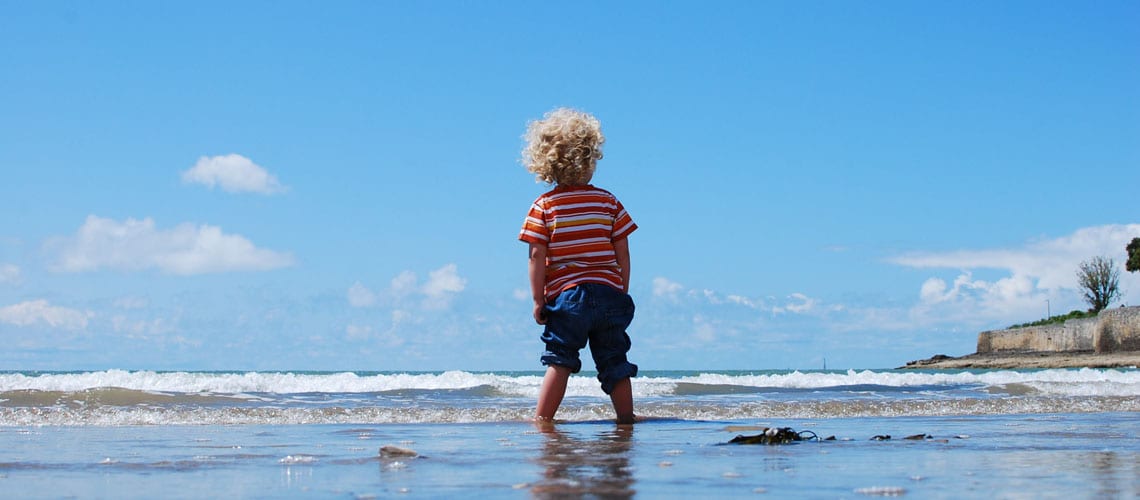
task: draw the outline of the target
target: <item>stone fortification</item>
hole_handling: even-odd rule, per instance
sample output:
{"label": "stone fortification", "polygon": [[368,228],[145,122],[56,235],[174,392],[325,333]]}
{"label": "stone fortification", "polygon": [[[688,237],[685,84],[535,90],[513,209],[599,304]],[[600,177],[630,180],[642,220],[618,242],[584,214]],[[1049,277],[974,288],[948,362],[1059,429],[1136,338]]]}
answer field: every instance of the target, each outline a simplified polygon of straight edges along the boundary
{"label": "stone fortification", "polygon": [[1093,335],[1094,350],[1098,353],[1106,353],[1128,351],[1140,351],[1140,307],[1127,307],[1103,311],[1098,316],[1098,321],[1094,328]]}
{"label": "stone fortification", "polygon": [[1104,310],[1097,317],[1069,320],[1062,324],[1018,328],[983,332],[978,337],[977,354],[1021,352],[1084,352],[1111,353],[1127,351],[1140,351],[1140,307],[1123,307]]}

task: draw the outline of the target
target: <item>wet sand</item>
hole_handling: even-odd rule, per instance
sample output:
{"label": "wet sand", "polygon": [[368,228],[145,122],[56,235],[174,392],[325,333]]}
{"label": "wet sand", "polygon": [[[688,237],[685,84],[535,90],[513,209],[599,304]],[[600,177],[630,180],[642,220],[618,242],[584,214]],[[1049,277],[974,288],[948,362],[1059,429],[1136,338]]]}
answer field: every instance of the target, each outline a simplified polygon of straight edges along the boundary
{"label": "wet sand", "polygon": [[[659,419],[625,427],[606,421],[565,422],[542,428],[527,422],[436,424],[35,426],[0,426],[0,483],[4,498],[300,498],[540,498],[866,498],[905,496],[909,498],[1132,498],[1140,494],[1140,421],[1133,412],[914,417],[898,416],[865,418],[705,421]],[[755,434],[774,424],[837,438],[832,441],[806,441],[784,445],[725,445],[738,434]],[[378,452],[387,445],[414,451],[396,455]]]}
{"label": "wet sand", "polygon": [[1099,354],[1090,352],[1034,352],[1012,353],[976,353],[959,357],[940,355],[927,359],[908,362],[902,369],[1038,369],[1061,368],[1133,368],[1140,367],[1140,351]]}

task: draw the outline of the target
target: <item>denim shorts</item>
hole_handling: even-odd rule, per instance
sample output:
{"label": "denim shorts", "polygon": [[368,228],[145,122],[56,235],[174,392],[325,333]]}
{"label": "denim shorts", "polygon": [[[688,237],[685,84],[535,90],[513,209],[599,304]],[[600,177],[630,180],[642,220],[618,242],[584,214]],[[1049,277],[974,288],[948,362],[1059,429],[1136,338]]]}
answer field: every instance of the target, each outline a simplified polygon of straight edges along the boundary
{"label": "denim shorts", "polygon": [[578,352],[588,344],[598,372],[598,378],[605,393],[610,394],[617,382],[636,375],[638,367],[627,360],[626,354],[632,345],[626,330],[633,318],[635,308],[632,298],[627,294],[604,284],[584,283],[564,291],[545,306],[546,324],[541,337],[547,347],[540,360],[544,366],[556,365],[569,368],[574,373],[580,372],[582,364]]}

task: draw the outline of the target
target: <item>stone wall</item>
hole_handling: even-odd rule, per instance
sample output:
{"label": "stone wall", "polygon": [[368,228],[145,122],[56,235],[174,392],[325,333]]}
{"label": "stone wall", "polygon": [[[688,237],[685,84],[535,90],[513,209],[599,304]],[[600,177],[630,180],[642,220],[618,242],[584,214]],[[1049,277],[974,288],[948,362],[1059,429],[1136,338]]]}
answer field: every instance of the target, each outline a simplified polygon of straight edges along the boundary
{"label": "stone wall", "polygon": [[1070,320],[1060,324],[981,332],[978,337],[977,353],[1014,352],[1055,352],[1094,351],[1093,330],[1098,321],[1096,317]]}
{"label": "stone wall", "polygon": [[1027,352],[1060,352],[1093,351],[1100,353],[1108,353],[1126,351],[1140,351],[1140,307],[1104,309],[1097,317],[1070,320],[1060,324],[981,332],[978,337],[976,353]]}
{"label": "stone wall", "polygon": [[1118,308],[1102,311],[1098,316],[1098,322],[1093,332],[1093,342],[1095,351],[1099,353],[1105,352],[1140,351],[1140,307],[1129,307],[1125,308]]}

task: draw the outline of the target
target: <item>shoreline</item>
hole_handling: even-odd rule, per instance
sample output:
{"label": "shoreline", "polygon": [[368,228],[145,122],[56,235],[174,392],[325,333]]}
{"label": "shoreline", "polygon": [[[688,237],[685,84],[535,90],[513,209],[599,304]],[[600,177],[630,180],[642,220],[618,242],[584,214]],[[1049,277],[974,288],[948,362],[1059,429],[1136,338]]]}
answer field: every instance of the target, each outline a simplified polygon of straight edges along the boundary
{"label": "shoreline", "polygon": [[1140,351],[1135,351],[1099,354],[1091,351],[1076,351],[1074,352],[1027,352],[975,353],[959,357],[936,355],[927,359],[911,361],[898,369],[1038,369],[1061,368],[1140,368]]}

